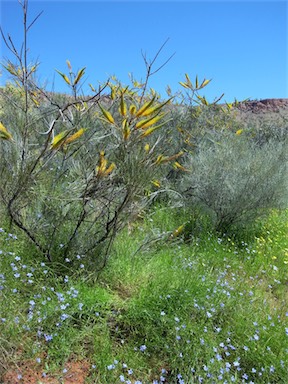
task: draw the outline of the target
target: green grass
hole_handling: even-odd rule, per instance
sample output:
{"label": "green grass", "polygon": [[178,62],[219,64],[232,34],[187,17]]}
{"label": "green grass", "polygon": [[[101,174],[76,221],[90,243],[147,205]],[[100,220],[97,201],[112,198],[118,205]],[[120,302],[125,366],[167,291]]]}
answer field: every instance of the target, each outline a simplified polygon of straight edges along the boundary
{"label": "green grass", "polygon": [[[88,361],[91,368],[85,382],[107,384],[125,382],[155,383],[165,379],[167,383],[204,383],[225,382],[288,383],[288,313],[287,309],[288,253],[288,212],[272,212],[268,219],[258,224],[248,232],[218,236],[210,230],[208,224],[193,221],[187,213],[163,207],[156,207],[133,226],[132,232],[124,231],[120,233],[113,248],[107,267],[97,279],[86,268],[84,259],[79,259],[79,265],[71,267],[67,264],[67,276],[59,277],[53,268],[37,259],[37,254],[20,234],[16,237],[4,228],[0,233],[1,248],[0,263],[0,325],[2,366],[6,368],[27,359],[37,361],[38,370],[47,374],[61,375],[66,363],[71,359]],[[184,232],[178,237],[170,235],[185,222]]]}

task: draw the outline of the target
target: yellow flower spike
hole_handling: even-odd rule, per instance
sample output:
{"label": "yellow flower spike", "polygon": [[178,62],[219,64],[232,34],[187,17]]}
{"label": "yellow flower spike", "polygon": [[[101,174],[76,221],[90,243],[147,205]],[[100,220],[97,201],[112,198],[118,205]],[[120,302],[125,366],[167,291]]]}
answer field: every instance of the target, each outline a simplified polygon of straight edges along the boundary
{"label": "yellow flower spike", "polygon": [[68,76],[64,74],[56,69],[55,69],[57,73],[59,73],[68,85],[71,85],[71,83],[68,77],[66,77]]}
{"label": "yellow flower spike", "polygon": [[149,152],[150,148],[150,146],[147,142],[147,144],[145,144],[144,148],[145,152]]}
{"label": "yellow flower spike", "polygon": [[113,124],[115,123],[114,119],[109,111],[105,110],[99,103],[99,106],[105,118],[109,123]]}
{"label": "yellow flower spike", "polygon": [[157,158],[155,164],[157,165],[161,163],[165,158],[161,153]]}
{"label": "yellow flower spike", "polygon": [[152,133],[156,130],[157,130],[163,126],[169,121],[171,120],[171,119],[169,120],[164,122],[156,126],[151,127],[146,130],[145,131],[141,136],[142,138],[145,137],[146,137]]}
{"label": "yellow flower spike", "polygon": [[136,88],[142,88],[144,85],[144,83],[140,84],[142,83],[140,83],[136,80],[134,81],[133,82],[133,86]]}
{"label": "yellow flower spike", "polygon": [[92,91],[95,92],[96,92],[96,90],[90,82],[89,84],[88,84]]}
{"label": "yellow flower spike", "polygon": [[165,157],[162,161],[163,162],[168,162],[174,160],[183,155],[183,153],[185,152],[181,151],[179,153],[169,157]]}
{"label": "yellow flower spike", "polygon": [[179,84],[185,88],[190,89],[189,85],[188,84],[183,82],[179,82]]}
{"label": "yellow flower spike", "polygon": [[0,138],[4,140],[13,140],[12,136],[8,131],[4,125],[0,122]]}
{"label": "yellow flower spike", "polygon": [[161,185],[159,181],[157,180],[153,180],[152,183],[155,187],[160,188]]}
{"label": "yellow flower spike", "polygon": [[120,102],[120,106],[119,111],[122,116],[126,116],[127,112],[127,106],[124,100],[124,96],[122,92]]}
{"label": "yellow flower spike", "polygon": [[107,160],[105,158],[105,152],[103,151],[101,151],[99,155],[99,157],[98,166],[96,168],[97,176],[101,176],[105,171],[107,167]]}
{"label": "yellow flower spike", "polygon": [[186,171],[187,173],[188,169],[187,169],[180,164],[180,163],[176,161],[175,163],[174,161],[174,168],[177,169],[181,170],[185,172]]}
{"label": "yellow flower spike", "polygon": [[201,95],[196,95],[196,97],[200,100],[202,104],[208,106],[209,104],[204,95],[204,97],[199,96]]}
{"label": "yellow flower spike", "polygon": [[32,73],[36,71],[37,67],[37,65],[33,65],[30,70],[30,73]]}
{"label": "yellow flower spike", "polygon": [[192,83],[188,74],[186,73],[185,75],[187,83],[188,84],[190,85],[188,86],[192,86]]}
{"label": "yellow flower spike", "polygon": [[80,70],[79,70],[75,79],[73,85],[77,85],[77,84],[83,76],[85,73],[85,71],[86,67],[84,67]]}
{"label": "yellow flower spike", "polygon": [[70,70],[71,72],[72,68],[71,64],[69,60],[66,60],[67,65],[69,70]]}
{"label": "yellow flower spike", "polygon": [[153,107],[149,108],[144,111],[144,113],[142,113],[142,116],[147,116],[151,114],[156,112],[162,108],[171,101],[172,98],[173,100],[173,97],[170,98],[165,102],[157,105]]}
{"label": "yellow flower spike", "polygon": [[124,140],[128,140],[128,139],[130,136],[131,132],[127,119],[124,119],[123,123],[122,121],[123,135]]}
{"label": "yellow flower spike", "polygon": [[182,152],[179,152],[179,153],[172,156],[166,157],[168,156],[163,156],[161,153],[157,158],[157,159],[155,163],[155,165],[169,162],[176,159],[181,156],[182,156],[184,152],[180,151]]}
{"label": "yellow flower spike", "polygon": [[100,151],[99,158],[99,168],[100,166],[101,170],[105,170],[107,165],[107,160],[105,158],[105,153],[104,151]]}
{"label": "yellow flower spike", "polygon": [[131,104],[129,108],[129,111],[131,115],[135,115],[136,111],[136,106],[133,104]]}
{"label": "yellow flower spike", "polygon": [[109,167],[107,169],[107,161],[105,158],[105,152],[103,151],[101,151],[99,155],[99,157],[98,166],[96,167],[97,177],[107,176],[114,170],[116,166],[115,163],[111,163]]}
{"label": "yellow flower spike", "polygon": [[151,100],[145,103],[144,104],[138,111],[136,114],[136,118],[137,117],[143,116],[141,115],[152,105],[155,100],[156,96],[153,96]]}
{"label": "yellow flower spike", "polygon": [[17,76],[17,73],[14,67],[10,64],[6,65],[8,66],[3,65],[3,66],[11,75],[16,76]]}
{"label": "yellow flower spike", "polygon": [[67,130],[61,132],[57,135],[56,135],[52,141],[50,148],[50,149],[54,150],[60,148],[64,143],[66,139],[68,132],[67,134]]}
{"label": "yellow flower spike", "polygon": [[203,88],[210,83],[211,79],[209,80],[204,79],[202,83],[199,88],[199,89]]}
{"label": "yellow flower spike", "polygon": [[87,129],[82,128],[80,129],[75,133],[69,137],[65,140],[65,144],[68,144],[73,142],[83,135],[86,130]]}
{"label": "yellow flower spike", "polygon": [[31,98],[31,99],[36,106],[39,107],[40,104],[37,99],[36,99],[32,97]]}
{"label": "yellow flower spike", "polygon": [[175,230],[174,231],[171,236],[173,238],[177,237],[178,236],[182,233],[183,233],[184,227],[185,229],[185,224],[183,224],[180,226]]}
{"label": "yellow flower spike", "polygon": [[111,163],[109,167],[105,170],[103,174],[104,176],[108,176],[116,167],[115,163]]}
{"label": "yellow flower spike", "polygon": [[235,134],[237,135],[241,135],[243,131],[243,129],[238,129],[240,130],[237,130]]}
{"label": "yellow flower spike", "polygon": [[116,95],[116,91],[115,86],[111,86],[111,90],[110,95],[111,99],[114,100]]}
{"label": "yellow flower spike", "polygon": [[140,122],[136,123],[136,127],[137,129],[140,128],[145,129],[149,127],[157,122],[165,116],[165,114],[159,114],[161,115],[154,116],[154,117],[139,121]]}

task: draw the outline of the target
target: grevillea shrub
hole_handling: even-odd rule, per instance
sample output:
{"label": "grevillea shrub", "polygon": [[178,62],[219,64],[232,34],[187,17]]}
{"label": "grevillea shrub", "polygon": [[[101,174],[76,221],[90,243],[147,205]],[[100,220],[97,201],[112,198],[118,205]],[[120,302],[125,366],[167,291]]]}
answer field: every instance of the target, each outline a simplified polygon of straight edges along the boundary
{"label": "grevillea shrub", "polygon": [[32,23],[27,25],[27,0],[20,4],[23,8],[25,37],[23,48],[18,52],[10,38],[6,39],[2,30],[4,41],[16,59],[16,64],[9,60],[3,67],[11,76],[11,82],[1,90],[0,154],[1,158],[0,171],[1,180],[0,193],[1,204],[11,223],[21,229],[50,262],[63,263],[64,259],[77,260],[78,255],[87,256],[96,270],[102,269],[107,260],[110,247],[118,231],[145,201],[150,190],[161,183],[157,180],[160,166],[176,159],[180,154],[170,153],[170,149],[161,145],[163,129],[169,118],[163,108],[172,100],[162,101],[155,91],[148,90],[147,86],[155,59],[150,63],[146,60],[147,74],[144,84],[132,82],[132,86],[124,86],[115,79],[107,81],[103,86],[96,89],[91,85],[92,96],[81,97],[81,86],[86,67],[74,72],[69,61],[67,74],[57,71],[71,91],[71,96],[57,95],[47,92],[36,83],[37,63],[28,65],[27,33]]}
{"label": "grevillea shrub", "polygon": [[117,87],[108,82],[107,86],[114,92],[113,98],[101,97],[101,92],[95,92],[95,96],[86,99],[74,98],[63,103],[56,103],[53,98],[38,90],[33,91],[33,97],[39,97],[36,104],[31,101],[29,90],[27,109],[20,107],[22,99],[15,99],[15,93],[25,92],[21,86],[10,86],[3,90],[1,97],[3,112],[2,139],[0,146],[1,158],[0,175],[5,182],[1,186],[1,200],[11,221],[21,228],[51,262],[56,256],[62,260],[68,257],[75,258],[77,254],[86,255],[105,254],[117,232],[144,201],[145,192],[150,191],[157,182],[159,167],[178,157],[178,154],[169,153],[169,148],[161,148],[161,137],[158,133],[168,118],[161,111],[166,102],[160,102],[157,96],[152,94],[142,96],[118,83]]}

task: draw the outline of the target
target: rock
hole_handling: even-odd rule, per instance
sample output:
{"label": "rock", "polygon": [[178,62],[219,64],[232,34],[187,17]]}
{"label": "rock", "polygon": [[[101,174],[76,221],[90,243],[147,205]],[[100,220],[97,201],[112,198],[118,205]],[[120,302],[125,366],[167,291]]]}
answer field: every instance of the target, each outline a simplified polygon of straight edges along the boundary
{"label": "rock", "polygon": [[262,113],[271,112],[276,113],[283,110],[283,109],[287,109],[288,111],[288,99],[286,98],[280,98],[278,99],[265,99],[257,101],[258,100],[247,101],[243,102],[239,102],[239,103],[236,108],[241,111],[247,112],[258,113]]}

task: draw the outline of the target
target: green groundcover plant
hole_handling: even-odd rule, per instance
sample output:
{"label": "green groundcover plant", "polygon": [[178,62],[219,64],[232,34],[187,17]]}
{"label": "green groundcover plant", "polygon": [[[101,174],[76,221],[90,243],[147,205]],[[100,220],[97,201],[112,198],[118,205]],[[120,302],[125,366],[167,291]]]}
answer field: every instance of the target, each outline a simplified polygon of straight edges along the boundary
{"label": "green groundcover plant", "polygon": [[[93,282],[85,257],[80,257],[78,268],[72,267],[69,259],[65,262],[67,274],[62,277],[56,276],[48,263],[36,261],[22,234],[16,235],[1,228],[0,318],[1,340],[0,351],[3,382],[10,366],[16,381],[29,383],[29,366],[39,375],[39,381],[54,380],[66,381],[74,374],[69,362],[78,360],[86,367],[86,383],[183,383],[285,383],[287,379],[288,316],[286,288],[288,255],[287,232],[287,212],[280,215],[275,211],[268,220],[260,222],[256,231],[236,243],[233,237],[219,236],[212,232],[202,232],[189,244],[182,243],[181,236],[171,237],[175,229],[187,218],[185,213],[161,206],[150,210],[150,214],[133,231],[133,236],[124,230],[114,244],[111,258],[97,282]],[[137,252],[146,235],[151,231],[164,239],[156,245],[151,243]]]}

